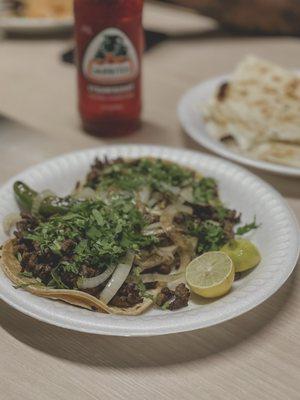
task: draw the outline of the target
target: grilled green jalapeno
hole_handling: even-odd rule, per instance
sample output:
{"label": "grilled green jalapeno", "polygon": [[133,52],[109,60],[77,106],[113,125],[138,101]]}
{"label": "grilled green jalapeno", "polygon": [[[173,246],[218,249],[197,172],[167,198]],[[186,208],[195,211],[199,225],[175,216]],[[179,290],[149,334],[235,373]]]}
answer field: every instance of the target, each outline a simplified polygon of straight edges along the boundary
{"label": "grilled green jalapeno", "polygon": [[[39,214],[46,217],[55,214],[63,214],[67,212],[72,202],[70,197],[63,198],[53,195],[49,195],[48,197],[42,200],[38,210]],[[22,211],[28,212],[32,212],[33,205],[39,194],[23,182],[17,181],[14,185],[14,191],[17,202]]]}

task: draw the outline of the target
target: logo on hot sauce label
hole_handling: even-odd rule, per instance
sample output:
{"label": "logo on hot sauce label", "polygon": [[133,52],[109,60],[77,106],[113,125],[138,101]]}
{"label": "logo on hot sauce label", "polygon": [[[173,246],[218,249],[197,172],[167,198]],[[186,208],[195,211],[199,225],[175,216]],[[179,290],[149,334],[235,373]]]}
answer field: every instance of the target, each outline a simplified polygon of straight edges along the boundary
{"label": "logo on hot sauce label", "polygon": [[86,78],[91,81],[98,84],[107,85],[119,84],[128,82],[132,80],[138,75],[139,69],[139,64],[136,51],[132,43],[126,34],[117,28],[107,28],[94,37],[88,46],[83,59],[83,72]]}

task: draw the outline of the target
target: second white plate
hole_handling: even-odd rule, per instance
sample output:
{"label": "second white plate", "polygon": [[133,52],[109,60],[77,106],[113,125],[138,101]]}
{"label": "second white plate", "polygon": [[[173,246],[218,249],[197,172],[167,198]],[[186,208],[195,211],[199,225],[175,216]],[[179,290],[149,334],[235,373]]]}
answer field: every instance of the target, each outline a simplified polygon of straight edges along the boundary
{"label": "second white plate", "polygon": [[209,99],[213,94],[217,86],[224,81],[228,81],[229,77],[227,74],[201,83],[186,92],[181,99],[178,106],[178,114],[181,124],[188,135],[202,146],[224,157],[248,166],[267,171],[278,174],[293,176],[300,176],[300,168],[281,165],[251,158],[233,151],[220,142],[210,136],[205,127],[201,111]]}
{"label": "second white plate", "polygon": [[74,23],[73,17],[57,19],[55,18],[26,18],[20,17],[0,16],[0,29],[8,33],[13,34],[46,34],[66,32],[71,31],[73,27]]}

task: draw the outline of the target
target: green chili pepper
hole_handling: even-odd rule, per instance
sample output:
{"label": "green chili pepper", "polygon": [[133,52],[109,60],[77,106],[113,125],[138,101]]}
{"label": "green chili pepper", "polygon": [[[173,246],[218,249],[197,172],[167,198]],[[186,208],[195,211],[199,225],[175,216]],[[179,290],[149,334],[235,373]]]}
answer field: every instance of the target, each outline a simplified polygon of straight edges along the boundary
{"label": "green chili pepper", "polygon": [[[71,202],[70,198],[62,198],[55,196],[50,196],[45,199],[42,202],[39,209],[39,214],[43,216],[50,216],[54,214],[63,214],[67,212],[70,206]],[[14,189],[15,197],[19,206],[22,211],[31,212],[34,200],[39,194],[23,182],[17,181],[14,185]]]}
{"label": "green chili pepper", "polygon": [[73,202],[71,202],[70,198],[62,198],[54,196],[53,197],[49,197],[44,200],[41,204],[40,206],[39,213],[43,216],[50,216],[56,214],[63,214],[67,213],[69,209],[71,204],[73,204]]}
{"label": "green chili pepper", "polygon": [[31,210],[34,198],[38,195],[38,193],[30,188],[25,184],[23,182],[17,181],[15,183],[13,188],[14,190],[16,200],[21,210],[24,211],[30,212]]}

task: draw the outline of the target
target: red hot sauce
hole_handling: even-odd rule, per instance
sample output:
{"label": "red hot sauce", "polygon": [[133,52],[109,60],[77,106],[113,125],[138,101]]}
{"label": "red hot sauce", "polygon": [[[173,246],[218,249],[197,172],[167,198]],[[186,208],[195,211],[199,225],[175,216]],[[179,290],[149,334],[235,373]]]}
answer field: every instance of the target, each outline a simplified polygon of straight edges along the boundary
{"label": "red hot sauce", "polygon": [[141,107],[141,61],[143,46],[142,16],[143,0],[74,0],[78,81],[79,109],[84,129],[90,133],[99,136],[120,136],[131,132],[139,126]]}

